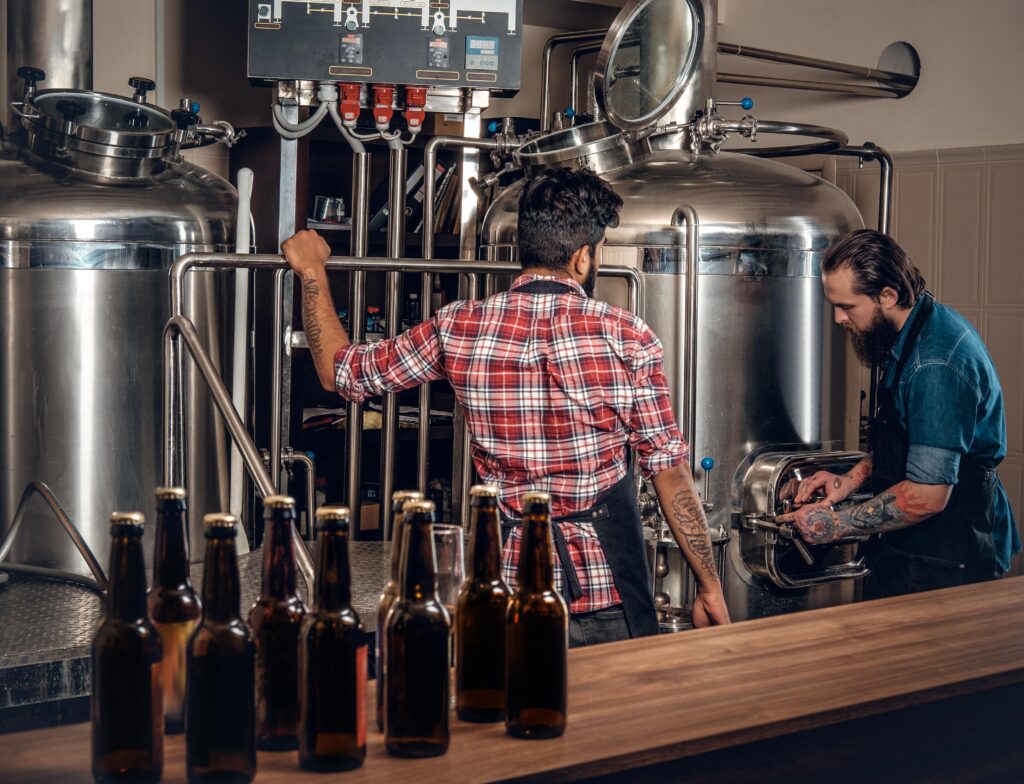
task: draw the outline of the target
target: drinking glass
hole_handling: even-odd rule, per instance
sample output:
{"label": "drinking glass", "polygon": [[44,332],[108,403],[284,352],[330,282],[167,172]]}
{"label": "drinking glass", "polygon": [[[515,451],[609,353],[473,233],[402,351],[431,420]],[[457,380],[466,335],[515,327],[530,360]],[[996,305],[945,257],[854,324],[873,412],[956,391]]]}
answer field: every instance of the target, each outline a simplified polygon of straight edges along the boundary
{"label": "drinking glass", "polygon": [[[451,622],[451,628],[449,640],[449,664],[454,666],[454,641],[456,606],[459,590],[465,577],[463,528],[457,525],[433,524],[433,536],[435,552],[438,597],[448,611]],[[455,680],[453,675],[451,679],[451,707],[455,708]]]}

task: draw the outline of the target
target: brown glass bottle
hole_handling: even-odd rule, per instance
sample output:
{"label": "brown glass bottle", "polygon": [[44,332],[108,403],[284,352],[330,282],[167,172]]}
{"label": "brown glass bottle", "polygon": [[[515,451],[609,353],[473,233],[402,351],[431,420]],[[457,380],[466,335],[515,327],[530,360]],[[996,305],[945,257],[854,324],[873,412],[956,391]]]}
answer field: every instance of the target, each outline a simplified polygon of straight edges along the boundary
{"label": "brown glass bottle", "polygon": [[287,496],[268,496],[263,499],[264,508],[265,534],[261,593],[248,614],[256,651],[257,746],[261,750],[276,751],[298,749],[298,663],[300,630],[306,609],[298,594],[297,573],[292,534],[296,519],[294,499]]}
{"label": "brown glass bottle", "polygon": [[389,611],[385,628],[385,745],[388,753],[399,757],[424,757],[441,755],[447,751],[450,739],[449,716],[450,689],[449,650],[450,619],[436,592],[436,577],[432,527],[434,516],[434,503],[427,501],[414,501],[406,504],[402,547],[399,595]]}
{"label": "brown glass bottle", "polygon": [[187,775],[189,783],[214,782],[226,784],[245,784],[255,777],[257,761],[255,739],[254,669],[255,649],[249,630],[241,617],[237,550],[235,544],[237,519],[233,515],[214,513],[203,517],[206,543],[202,592],[203,603],[201,620],[189,641],[186,656],[187,687],[186,704],[186,747]]}
{"label": "brown glass bottle", "polygon": [[201,610],[200,601],[190,579],[187,509],[184,490],[180,488],[158,488],[155,493],[157,513],[153,568],[153,581],[148,597],[149,613],[160,632],[163,648],[162,669],[165,734],[181,734],[184,730],[184,706],[186,679],[185,668],[185,653],[188,641],[197,623]]}
{"label": "brown glass bottle", "polygon": [[362,765],[366,755],[367,640],[358,615],[351,605],[351,577],[348,552],[349,510],[342,506],[324,506],[316,511],[319,537],[314,608],[305,617],[301,636],[300,659],[300,689],[299,758],[301,767],[316,771],[340,771],[353,769]]}
{"label": "brown glass bottle", "polygon": [[384,662],[384,626],[388,612],[399,593],[401,546],[404,515],[403,508],[407,502],[424,499],[420,491],[400,490],[392,493],[391,513],[392,517],[392,536],[390,568],[386,585],[379,599],[378,606],[375,644],[376,648],[376,721],[379,732],[384,732],[384,685],[385,681]]}
{"label": "brown glass bottle", "polygon": [[105,614],[92,639],[92,771],[95,782],[159,782],[163,767],[163,719],[161,671],[161,642],[159,632],[148,616],[146,604],[146,576],[142,542],[144,519],[139,513],[115,513],[111,518],[111,548],[108,572],[109,584]]}
{"label": "brown glass bottle", "polygon": [[501,576],[501,542],[498,503],[498,487],[491,485],[476,485],[471,488],[470,555],[469,572],[459,592],[455,616],[456,700],[458,718],[465,721],[478,722],[495,722],[503,719],[505,702],[505,627],[510,591]]}
{"label": "brown glass bottle", "polygon": [[523,521],[524,533],[517,571],[518,585],[508,606],[506,632],[506,730],[511,736],[523,738],[550,738],[562,735],[566,727],[567,706],[568,611],[564,601],[553,586],[553,552],[550,513],[550,497],[548,493],[532,492],[523,496]]}

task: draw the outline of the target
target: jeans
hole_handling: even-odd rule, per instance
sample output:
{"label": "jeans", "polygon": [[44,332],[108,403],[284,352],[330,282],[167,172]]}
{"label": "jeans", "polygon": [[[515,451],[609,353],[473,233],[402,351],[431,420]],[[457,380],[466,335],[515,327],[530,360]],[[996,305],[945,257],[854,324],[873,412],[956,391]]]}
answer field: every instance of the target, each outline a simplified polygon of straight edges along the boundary
{"label": "jeans", "polygon": [[622,604],[586,613],[571,613],[569,620],[569,644],[571,648],[629,639],[631,637]]}

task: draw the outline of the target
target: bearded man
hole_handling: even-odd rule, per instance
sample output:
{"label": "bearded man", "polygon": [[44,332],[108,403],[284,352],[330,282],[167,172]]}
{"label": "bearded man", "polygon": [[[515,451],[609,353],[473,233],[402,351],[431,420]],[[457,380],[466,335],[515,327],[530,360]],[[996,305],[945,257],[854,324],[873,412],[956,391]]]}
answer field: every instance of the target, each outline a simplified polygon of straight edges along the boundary
{"label": "bearded man", "polygon": [[[873,535],[861,548],[871,572],[865,584],[865,598],[876,598],[992,579],[1006,573],[1021,544],[1009,501],[995,470],[1005,456],[1007,439],[1002,391],[995,367],[979,335],[958,312],[935,301],[906,252],[892,238],[869,229],[851,232],[829,248],[822,263],[822,280],[826,297],[833,306],[835,322],[850,332],[858,358],[866,365],[878,365],[880,372],[877,413],[872,424],[871,453],[843,476],[821,471],[801,482],[793,499],[798,510],[779,519],[793,523],[805,541],[822,545],[849,536]],[[876,494],[868,502],[838,510],[830,508],[864,485]],[[824,502],[809,503],[812,496],[824,493]]]}

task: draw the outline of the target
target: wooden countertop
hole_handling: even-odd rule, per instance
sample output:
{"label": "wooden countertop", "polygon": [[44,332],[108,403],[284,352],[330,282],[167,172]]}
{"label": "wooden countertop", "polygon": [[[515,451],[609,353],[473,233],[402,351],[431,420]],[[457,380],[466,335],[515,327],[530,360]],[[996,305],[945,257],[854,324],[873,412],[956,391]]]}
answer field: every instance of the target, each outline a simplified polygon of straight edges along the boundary
{"label": "wooden countertop", "polygon": [[[562,739],[523,742],[505,736],[502,725],[472,725],[454,721],[451,748],[444,757],[413,761],[387,757],[379,734],[371,730],[368,757],[362,769],[342,775],[348,782],[402,782],[544,780],[574,780],[684,758],[825,728],[928,703],[923,710],[934,713],[939,705],[976,692],[1007,687],[1016,695],[1024,681],[1024,576],[996,582],[746,622],[725,627],[609,644],[571,652],[569,724]],[[0,778],[5,782],[90,782],[89,726],[83,724],[0,736]],[[322,775],[301,771],[294,753],[260,754],[257,782],[324,781]],[[184,746],[181,736],[168,738],[164,782],[184,782]]]}

